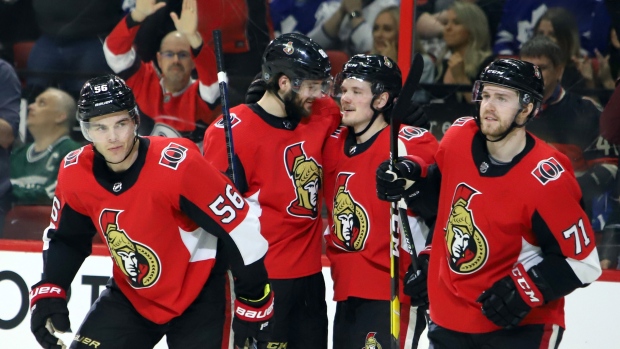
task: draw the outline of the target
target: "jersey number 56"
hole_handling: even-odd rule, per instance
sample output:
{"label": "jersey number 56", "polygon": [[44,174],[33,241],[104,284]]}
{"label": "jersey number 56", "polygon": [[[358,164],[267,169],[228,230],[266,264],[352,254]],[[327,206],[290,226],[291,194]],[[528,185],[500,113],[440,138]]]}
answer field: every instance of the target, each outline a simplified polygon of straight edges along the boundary
{"label": "jersey number 56", "polygon": [[241,210],[245,206],[245,201],[233,188],[230,184],[226,184],[225,193],[227,200],[221,195],[216,198],[209,206],[213,213],[221,218],[221,222],[226,224],[232,222],[236,217],[236,210],[231,206],[234,206],[237,210]]}

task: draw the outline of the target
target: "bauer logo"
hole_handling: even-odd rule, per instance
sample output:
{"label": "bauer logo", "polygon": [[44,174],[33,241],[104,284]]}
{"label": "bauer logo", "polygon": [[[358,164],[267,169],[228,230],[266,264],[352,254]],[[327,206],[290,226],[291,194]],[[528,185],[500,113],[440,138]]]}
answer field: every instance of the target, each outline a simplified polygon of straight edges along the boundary
{"label": "bauer logo", "polygon": [[64,166],[65,168],[69,166],[74,165],[78,163],[78,157],[81,152],[82,152],[83,148],[80,148],[73,151],[72,151],[65,156],[64,162]]}
{"label": "bauer logo", "polygon": [[[230,116],[230,121],[231,127],[234,127],[242,121],[233,113],[231,113]],[[222,118],[217,122],[215,123],[215,127],[220,128],[224,128],[224,119]]]}
{"label": "bauer logo", "polygon": [[184,161],[186,157],[186,153],[188,149],[176,143],[172,142],[166,147],[162,151],[161,156],[159,164],[172,169],[176,170],[179,164]]}
{"label": "bauer logo", "polygon": [[551,157],[551,158],[544,160],[540,161],[537,166],[531,173],[544,185],[551,181],[557,180],[564,171],[564,169],[562,166],[555,158]]}

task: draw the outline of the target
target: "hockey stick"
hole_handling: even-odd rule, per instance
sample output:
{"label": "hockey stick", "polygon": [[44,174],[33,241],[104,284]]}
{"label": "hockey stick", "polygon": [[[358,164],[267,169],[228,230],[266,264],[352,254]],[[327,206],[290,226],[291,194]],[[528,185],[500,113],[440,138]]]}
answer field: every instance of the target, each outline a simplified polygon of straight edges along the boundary
{"label": "hockey stick", "polygon": [[[410,228],[407,221],[406,209],[399,209],[398,203],[392,202],[390,211],[391,217],[390,231],[391,235],[390,274],[391,280],[391,349],[399,349],[400,313],[399,288],[399,251],[400,239],[398,229],[398,219],[400,215],[404,235],[411,252],[412,263],[417,271],[417,259]],[[390,171],[394,168],[398,155],[398,136],[403,117],[419,84],[423,68],[423,60],[420,54],[416,54],[401,93],[396,101],[391,114],[390,123],[390,161],[391,159]]]}
{"label": "hockey stick", "polygon": [[227,94],[227,77],[224,66],[223,49],[221,30],[217,29],[212,31],[213,35],[218,74],[218,80],[220,92],[220,96],[222,108],[226,147],[229,167],[231,171],[232,180],[236,187],[239,188],[239,182],[240,178],[237,167],[234,161],[234,155],[235,157],[233,138],[232,129],[231,125],[232,121],[229,110]]}

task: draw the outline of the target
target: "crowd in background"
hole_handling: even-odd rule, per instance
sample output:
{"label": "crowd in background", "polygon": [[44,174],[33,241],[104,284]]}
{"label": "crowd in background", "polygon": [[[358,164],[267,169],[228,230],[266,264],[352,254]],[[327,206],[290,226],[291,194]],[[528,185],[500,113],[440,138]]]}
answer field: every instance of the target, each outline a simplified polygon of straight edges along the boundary
{"label": "crowd in background", "polygon": [[[205,127],[221,112],[211,29],[223,29],[225,64],[229,80],[229,102],[231,107],[243,103],[246,90],[260,69],[262,54],[269,41],[281,34],[294,31],[307,35],[326,49],[333,63],[338,55],[348,58],[358,53],[382,54],[398,61],[399,0],[316,0],[300,1],[198,0],[197,17],[182,16],[181,0],[162,1],[157,11],[139,16],[128,15],[136,1],[123,0],[2,0],[0,6],[0,175],[0,238],[3,227],[11,225],[10,214],[17,206],[51,205],[59,166],[63,157],[85,143],[75,119],[76,101],[81,86],[88,78],[111,71],[125,79],[134,91],[144,120],[140,130],[143,135],[180,135],[200,143]],[[527,126],[530,132],[550,143],[570,157],[583,192],[583,203],[601,240],[599,245],[603,268],[618,268],[620,236],[620,184],[616,176],[619,156],[620,130],[618,118],[607,104],[618,103],[613,93],[620,70],[619,7],[614,1],[526,0],[418,0],[416,10],[414,51],[422,54],[425,62],[421,91],[416,95],[416,102],[423,104],[430,121],[429,128],[438,141],[455,118],[475,114],[475,105],[471,100],[471,87],[485,67],[498,57],[515,57],[538,64],[545,80],[545,94],[541,113]],[[342,67],[334,64],[333,71],[338,72]]]}

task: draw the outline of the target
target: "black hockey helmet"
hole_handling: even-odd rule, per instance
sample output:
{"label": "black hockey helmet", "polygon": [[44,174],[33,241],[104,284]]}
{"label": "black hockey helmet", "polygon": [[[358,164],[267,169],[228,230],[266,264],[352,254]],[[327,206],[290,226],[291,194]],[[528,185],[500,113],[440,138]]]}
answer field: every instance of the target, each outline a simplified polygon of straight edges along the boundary
{"label": "black hockey helmet", "polygon": [[391,106],[394,98],[398,97],[402,88],[402,74],[397,64],[390,58],[382,55],[372,54],[357,54],[350,59],[344,66],[342,71],[336,77],[332,95],[335,99],[341,96],[341,86],[344,80],[349,78],[353,78],[369,82],[371,83],[371,91],[375,97],[386,91],[390,94],[387,106]]}
{"label": "black hockey helmet", "polygon": [[300,86],[302,81],[306,79],[313,80],[326,80],[331,79],[331,65],[327,54],[317,43],[303,34],[295,33],[285,33],[270,42],[263,55],[262,62],[262,71],[263,79],[267,81],[281,73],[287,76],[291,81],[294,86]]}
{"label": "black hockey helmet", "polygon": [[517,90],[519,93],[520,101],[523,106],[533,102],[534,106],[532,113],[527,117],[530,118],[535,115],[538,111],[543,99],[544,85],[543,78],[539,67],[531,63],[515,59],[498,59],[487,66],[481,74],[479,80],[476,81],[473,88],[473,101],[479,101],[482,92],[484,83],[489,83]]}
{"label": "black hockey helmet", "polygon": [[139,124],[139,115],[133,92],[126,84],[124,80],[113,74],[107,74],[90,79],[84,84],[81,90],[77,105],[78,106],[77,119],[81,122],[87,122],[90,118],[126,110],[134,120],[136,124]]}

